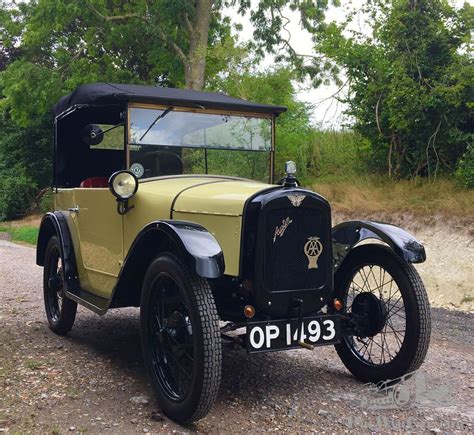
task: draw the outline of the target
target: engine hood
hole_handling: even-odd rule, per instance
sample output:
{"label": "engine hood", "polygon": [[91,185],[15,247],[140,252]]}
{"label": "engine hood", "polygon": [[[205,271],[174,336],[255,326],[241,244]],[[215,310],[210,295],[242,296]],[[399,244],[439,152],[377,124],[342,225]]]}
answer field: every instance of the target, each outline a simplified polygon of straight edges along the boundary
{"label": "engine hood", "polygon": [[262,191],[274,187],[270,185],[254,181],[234,179],[213,179],[215,180],[200,181],[182,191],[175,197],[172,212],[205,214],[229,216],[242,216],[245,204],[247,200]]}
{"label": "engine hood", "polygon": [[247,200],[262,191],[277,187],[272,185],[251,180],[228,177],[206,176],[178,176],[180,177],[161,178],[140,183],[139,193],[153,195],[159,193],[166,196],[169,202],[170,218],[176,213],[235,216],[242,216],[244,206]]}

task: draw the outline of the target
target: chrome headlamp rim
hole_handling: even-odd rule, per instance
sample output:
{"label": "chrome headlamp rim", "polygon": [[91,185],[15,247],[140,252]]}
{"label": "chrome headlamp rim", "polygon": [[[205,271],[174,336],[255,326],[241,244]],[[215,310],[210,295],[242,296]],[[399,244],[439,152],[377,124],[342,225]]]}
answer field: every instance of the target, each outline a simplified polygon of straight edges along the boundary
{"label": "chrome headlamp rim", "polygon": [[[120,171],[114,172],[110,177],[108,183],[109,189],[114,196],[119,200],[125,201],[133,197],[137,191],[138,189],[138,179],[134,173],[130,171],[126,170],[122,170]],[[127,174],[133,178],[135,185],[133,191],[128,195],[120,195],[116,190],[114,184],[115,181],[118,176],[123,174]]]}

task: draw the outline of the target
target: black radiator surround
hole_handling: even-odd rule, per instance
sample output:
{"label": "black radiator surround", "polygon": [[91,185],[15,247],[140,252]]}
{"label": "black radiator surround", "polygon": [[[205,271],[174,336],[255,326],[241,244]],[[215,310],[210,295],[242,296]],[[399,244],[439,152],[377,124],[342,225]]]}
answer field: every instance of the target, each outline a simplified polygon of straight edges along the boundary
{"label": "black radiator surround", "polygon": [[[333,269],[331,227],[331,215],[329,203],[323,198],[313,192],[298,188],[280,188],[257,196],[247,203],[244,214],[241,278],[253,281],[253,300],[258,312],[264,313],[272,317],[284,318],[293,314],[290,309],[296,300],[302,300],[302,314],[316,313],[327,304],[333,293]],[[303,250],[310,237],[318,237],[323,249],[317,261],[317,268],[308,269],[309,259]],[[298,206],[293,205],[288,196],[290,195],[305,196]],[[284,222],[288,223],[281,235],[274,236],[277,227],[285,227]]]}

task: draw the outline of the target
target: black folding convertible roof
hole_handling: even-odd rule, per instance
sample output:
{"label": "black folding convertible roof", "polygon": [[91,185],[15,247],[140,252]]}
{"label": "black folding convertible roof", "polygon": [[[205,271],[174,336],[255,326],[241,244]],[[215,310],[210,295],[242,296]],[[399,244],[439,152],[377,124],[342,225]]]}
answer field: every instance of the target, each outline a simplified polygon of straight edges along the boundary
{"label": "black folding convertible roof", "polygon": [[72,93],[61,98],[53,110],[55,117],[76,106],[102,106],[121,105],[127,102],[138,102],[193,107],[202,107],[212,109],[236,110],[238,111],[264,113],[277,115],[286,111],[287,107],[261,104],[231,97],[222,93],[212,93],[183,89],[108,83],[93,83],[77,87]]}

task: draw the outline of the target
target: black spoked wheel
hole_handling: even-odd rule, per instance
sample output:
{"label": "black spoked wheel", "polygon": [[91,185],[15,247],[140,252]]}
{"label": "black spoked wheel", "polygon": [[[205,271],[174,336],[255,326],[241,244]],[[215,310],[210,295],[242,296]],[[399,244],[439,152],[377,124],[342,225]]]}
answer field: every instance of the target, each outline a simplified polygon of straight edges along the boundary
{"label": "black spoked wheel", "polygon": [[197,420],[205,416],[214,402],[218,392],[221,370],[221,341],[217,313],[211,290],[207,281],[190,273],[184,265],[170,253],[156,258],[150,266],[145,277],[141,305],[141,336],[145,363],[158,401],[165,414],[177,421],[184,423]]}
{"label": "black spoked wheel", "polygon": [[360,336],[352,335],[345,336],[340,344],[336,345],[336,349],[343,363],[357,378],[365,382],[377,382],[396,379],[419,368],[425,357],[429,345],[431,324],[429,304],[424,286],[414,267],[401,259],[387,247],[382,245],[362,245],[351,252],[335,275],[335,295],[344,302],[345,310],[355,318],[364,319],[358,328]]}
{"label": "black spoked wheel", "polygon": [[46,250],[43,274],[43,286],[45,309],[50,329],[58,334],[63,335],[70,331],[74,323],[77,310],[77,303],[68,299],[64,295],[63,265],[60,250],[59,242],[56,236],[52,236],[49,242]]}

